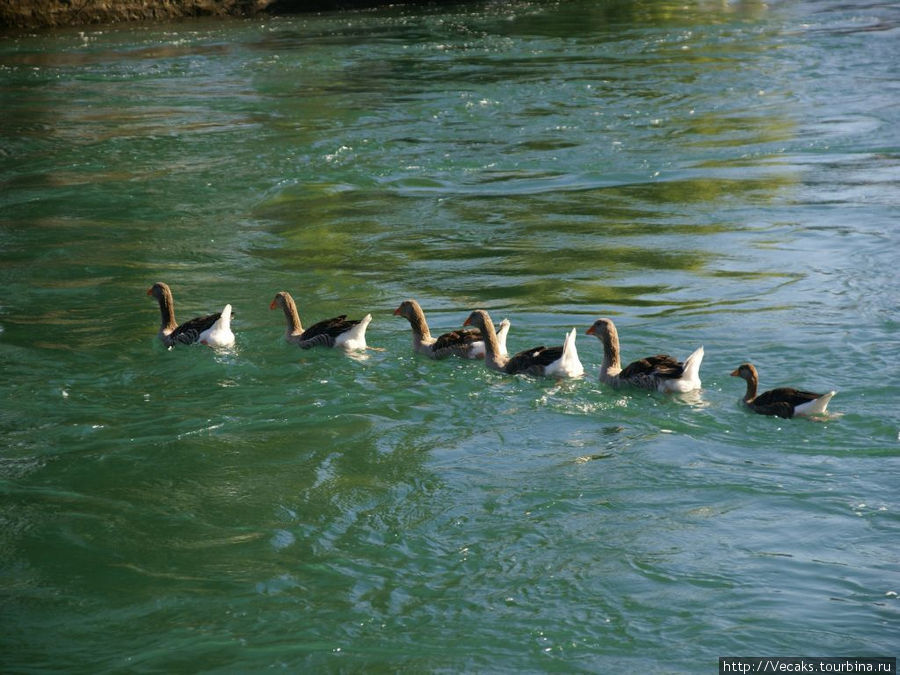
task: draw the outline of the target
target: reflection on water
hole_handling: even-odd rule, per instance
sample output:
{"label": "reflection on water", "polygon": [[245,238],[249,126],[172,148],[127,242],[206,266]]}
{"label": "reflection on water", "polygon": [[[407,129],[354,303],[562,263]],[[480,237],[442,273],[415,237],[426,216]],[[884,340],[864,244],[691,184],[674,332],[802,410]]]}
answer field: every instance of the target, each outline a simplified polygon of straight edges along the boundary
{"label": "reflection on water", "polygon": [[[689,672],[725,653],[891,653],[896,612],[883,566],[896,535],[896,370],[898,150],[897,9],[882,4],[640,2],[509,3],[384,9],[239,21],[105,27],[14,36],[0,43],[0,282],[0,431],[0,592],[6,604],[0,648],[6,669],[258,670],[272,666],[356,670],[600,670]],[[408,326],[391,312],[407,296],[420,300],[435,334],[458,326],[476,305],[511,319],[510,350],[553,343],[574,326],[586,377],[570,382],[503,376],[465,360],[429,361],[411,352]],[[626,358],[663,351],[681,356],[704,344],[703,390],[688,398],[608,388],[596,381],[602,350],[583,331],[603,314],[616,318]],[[235,350],[164,349],[157,339],[158,314],[145,289],[160,278],[175,288],[181,316],[192,316],[234,304]],[[840,391],[828,421],[773,420],[746,413],[730,370],[750,359],[771,384]],[[272,295],[289,288],[305,317],[373,314],[366,353],[298,349],[283,340],[283,319],[268,310]]]}

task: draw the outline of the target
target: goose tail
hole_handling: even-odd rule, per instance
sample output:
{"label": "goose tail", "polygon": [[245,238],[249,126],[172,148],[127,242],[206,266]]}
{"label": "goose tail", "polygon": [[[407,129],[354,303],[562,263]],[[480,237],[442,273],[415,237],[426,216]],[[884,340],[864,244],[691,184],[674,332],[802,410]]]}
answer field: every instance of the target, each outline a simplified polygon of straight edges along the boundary
{"label": "goose tail", "polygon": [[504,356],[508,356],[507,341],[507,337],[511,323],[508,318],[504,318],[500,323],[496,332],[500,354]]}
{"label": "goose tail", "polygon": [[577,331],[574,327],[566,336],[563,346],[563,351],[561,359],[561,370],[566,373],[569,377],[577,377],[583,375],[584,370],[579,358],[576,345],[576,335]]}
{"label": "goose tail", "polygon": [[229,347],[235,343],[235,337],[230,326],[232,315],[232,304],[226,304],[223,309],[219,317],[208,330],[200,335],[198,341],[203,344],[213,347]]}
{"label": "goose tail", "polygon": [[794,415],[811,416],[824,415],[831,399],[837,392],[833,390],[813,400],[796,407],[794,411]]}
{"label": "goose tail", "polygon": [[223,309],[219,318],[216,323],[221,328],[229,328],[232,314],[232,304],[226,304]]}
{"label": "goose tail", "polygon": [[684,372],[681,378],[692,382],[696,382],[698,389],[700,385],[700,380],[699,373],[701,364],[705,353],[702,345],[691,354],[687,358],[684,362]]}
{"label": "goose tail", "polygon": [[367,349],[366,332],[368,326],[372,319],[372,314],[367,314],[355,325],[339,338],[336,346],[339,346],[349,350],[363,350]]}

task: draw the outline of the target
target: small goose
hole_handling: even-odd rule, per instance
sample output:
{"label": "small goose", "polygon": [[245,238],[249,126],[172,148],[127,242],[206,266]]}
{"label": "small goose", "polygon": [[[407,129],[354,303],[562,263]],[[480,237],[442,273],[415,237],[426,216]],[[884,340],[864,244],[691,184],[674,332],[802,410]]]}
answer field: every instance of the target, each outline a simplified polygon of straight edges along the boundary
{"label": "small goose", "polygon": [[280,306],[284,313],[287,325],[285,339],[290,342],[304,349],[320,346],[341,348],[347,350],[363,350],[367,348],[365,333],[372,316],[368,314],[360,320],[347,320],[345,314],[321,321],[304,330],[302,326],[296,305],[290,293],[282,291],[276,294],[270,305],[270,311]]}
{"label": "small goose", "polygon": [[[413,350],[433,359],[441,359],[451,356],[473,359],[483,358],[485,354],[485,344],[480,330],[472,328],[451,331],[443,334],[436,338],[432,337],[422,309],[417,300],[409,299],[402,302],[392,314],[405,317],[411,325],[413,337]],[[510,324],[507,318],[500,323],[497,333],[500,354],[507,356],[506,340]]]}
{"label": "small goose", "polygon": [[796,416],[812,416],[825,414],[827,405],[837,391],[831,391],[825,394],[819,394],[786,387],[778,388],[757,395],[758,375],[756,368],[751,363],[744,363],[731,373],[731,376],[743,378],[747,383],[746,393],[742,400],[748,408],[759,414],[790,418]]}
{"label": "small goose", "polygon": [[683,363],[666,354],[651,356],[631,363],[623,369],[621,366],[618,334],[615,326],[609,318],[600,318],[587,330],[587,334],[596,336],[603,345],[604,355],[600,370],[600,381],[615,386],[622,384],[628,384],[642,388],[664,392],[686,393],[701,388],[699,370],[705,352],[702,346],[695,350]]}
{"label": "small goose", "polygon": [[214,347],[228,347],[234,344],[235,337],[230,327],[233,307],[227,303],[221,312],[195,318],[178,325],[175,319],[173,295],[169,287],[165,282],[157,282],[147,291],[147,295],[157,299],[161,313],[161,325],[157,335],[169,349],[177,344],[189,344],[198,343]]}
{"label": "small goose", "polygon": [[489,314],[484,310],[479,309],[472,312],[463,324],[474,326],[481,331],[485,344],[485,363],[487,367],[509,374],[525,374],[575,378],[582,376],[584,369],[578,357],[575,341],[577,332],[574,328],[568,333],[562,346],[552,347],[541,346],[522,351],[510,357],[501,353],[497,334]]}

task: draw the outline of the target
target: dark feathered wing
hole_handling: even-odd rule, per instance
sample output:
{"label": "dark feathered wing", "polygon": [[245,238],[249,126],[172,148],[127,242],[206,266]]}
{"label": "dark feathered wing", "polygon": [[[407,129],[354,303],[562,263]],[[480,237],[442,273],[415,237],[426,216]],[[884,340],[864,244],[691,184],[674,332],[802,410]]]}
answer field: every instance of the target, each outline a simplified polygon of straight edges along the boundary
{"label": "dark feathered wing", "polygon": [[784,387],[767,391],[759,395],[748,404],[753,410],[761,414],[773,415],[785,418],[792,418],[796,407],[822,397],[820,394]]}
{"label": "dark feathered wing", "polygon": [[512,374],[518,373],[543,374],[543,370],[548,366],[562,357],[563,350],[563,346],[551,347],[541,346],[522,351],[512,356],[504,368],[505,372]]}
{"label": "dark feathered wing", "polygon": [[476,329],[459,329],[440,335],[431,347],[434,352],[453,351],[465,351],[471,344],[484,340],[480,330]]}
{"label": "dark feathered wing", "polygon": [[216,313],[206,316],[193,318],[181,324],[171,333],[165,339],[166,344],[170,346],[177,343],[184,344],[191,344],[198,341],[200,334],[212,327],[215,323],[221,317],[221,313]]}
{"label": "dark feathered wing", "polygon": [[360,320],[347,320],[345,314],[318,322],[307,329],[300,335],[298,344],[304,348],[310,348],[316,346],[322,346],[333,347],[338,336],[344,333],[360,323]]}
{"label": "dark feathered wing", "polygon": [[633,362],[624,368],[618,376],[622,379],[629,379],[653,376],[676,379],[682,376],[684,372],[684,368],[683,364],[667,354],[658,354],[658,355],[647,357]]}

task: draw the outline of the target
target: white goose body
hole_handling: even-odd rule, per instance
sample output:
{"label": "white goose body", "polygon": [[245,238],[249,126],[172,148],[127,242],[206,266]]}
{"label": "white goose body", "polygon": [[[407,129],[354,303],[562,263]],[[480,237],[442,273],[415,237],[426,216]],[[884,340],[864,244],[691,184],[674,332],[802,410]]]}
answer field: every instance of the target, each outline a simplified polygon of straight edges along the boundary
{"label": "white goose body", "polygon": [[230,327],[232,312],[232,308],[231,304],[226,304],[219,317],[211,327],[200,334],[198,340],[199,343],[213,347],[222,348],[232,346],[235,341],[235,337]]}
{"label": "white goose body", "polygon": [[[472,328],[451,331],[436,337],[432,336],[423,311],[417,301],[408,298],[393,313],[397,316],[402,316],[409,321],[412,331],[413,350],[435,360],[454,356],[470,359],[479,359],[484,358],[486,350],[484,339],[480,330]],[[506,356],[506,339],[510,325],[509,319],[504,319],[497,334],[499,352]]]}
{"label": "white goose body", "polygon": [[577,352],[576,341],[577,330],[574,326],[566,335],[562,349],[562,354],[558,359],[545,366],[543,374],[549,376],[554,376],[562,378],[570,378],[579,377],[584,374],[584,369],[581,363]]}
{"label": "white goose body", "polygon": [[549,347],[541,346],[521,351],[511,357],[501,353],[496,331],[489,315],[485,310],[474,310],[463,325],[471,325],[481,330],[485,345],[485,366],[509,374],[524,374],[565,378],[575,378],[583,375],[584,369],[578,357],[576,345],[576,332],[574,328],[567,334],[563,345],[558,347]]}
{"label": "white goose body", "polygon": [[599,379],[606,384],[617,386],[625,384],[666,393],[686,393],[701,388],[699,373],[704,354],[703,346],[696,349],[683,363],[666,354],[651,356],[631,363],[623,369],[621,366],[618,334],[615,326],[610,319],[600,318],[587,330],[587,334],[595,335],[603,345],[604,355],[600,370]]}
{"label": "white goose body", "polygon": [[372,315],[370,313],[366,315],[347,330],[339,334],[334,341],[334,347],[349,350],[367,350],[366,331],[368,326],[372,319]]}

